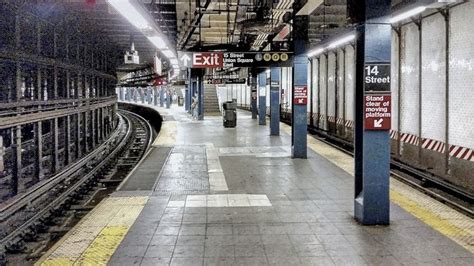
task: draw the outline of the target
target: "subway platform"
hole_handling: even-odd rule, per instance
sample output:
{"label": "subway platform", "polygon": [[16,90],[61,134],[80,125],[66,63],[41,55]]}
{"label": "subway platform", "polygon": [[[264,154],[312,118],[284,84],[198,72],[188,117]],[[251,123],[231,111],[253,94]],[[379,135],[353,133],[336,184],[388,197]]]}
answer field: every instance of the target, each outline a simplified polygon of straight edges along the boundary
{"label": "subway platform", "polygon": [[249,112],[239,111],[237,128],[223,128],[221,117],[206,117],[204,121],[195,121],[180,108],[174,106],[170,109],[157,108],[164,118],[162,128],[150,151],[141,163],[112,195],[103,201],[42,257],[37,265],[302,265],[474,265],[474,224],[473,220],[409,187],[391,178],[391,226],[361,226],[353,219],[353,158],[308,135],[308,159],[291,159],[291,128],[281,123],[281,136],[269,136],[269,126],[259,126],[257,120],[252,120]]}

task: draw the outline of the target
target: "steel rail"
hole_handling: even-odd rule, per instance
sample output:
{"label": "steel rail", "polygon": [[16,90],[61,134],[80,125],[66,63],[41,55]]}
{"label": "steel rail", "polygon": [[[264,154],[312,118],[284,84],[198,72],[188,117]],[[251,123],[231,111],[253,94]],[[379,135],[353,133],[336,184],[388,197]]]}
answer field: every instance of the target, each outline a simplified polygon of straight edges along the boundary
{"label": "steel rail", "polygon": [[29,190],[25,193],[13,198],[5,205],[0,208],[0,221],[4,220],[18,210],[24,207],[34,200],[42,195],[60,182],[64,181],[68,177],[73,174],[84,166],[92,159],[96,156],[101,154],[104,150],[108,149],[111,143],[115,142],[115,140],[118,136],[121,131],[123,126],[123,121],[121,117],[119,125],[109,138],[107,141],[106,141],[93,151],[85,156],[75,163],[67,167],[57,174],[50,178],[34,186]]}
{"label": "steel rail", "polygon": [[[114,149],[109,155],[90,171],[82,177],[71,186],[58,197],[50,202],[47,206],[43,208],[21,225],[1,240],[2,245],[6,245],[30,226],[34,222],[40,218],[53,208],[62,205],[68,196],[81,186],[95,174],[99,170],[104,166],[127,144],[127,142],[119,141],[120,145],[117,145]],[[131,133],[131,126],[129,126],[125,135],[121,139],[125,139],[129,137]],[[62,177],[60,181],[62,181],[71,175],[66,175]],[[119,115],[122,125],[124,125],[123,123],[124,118]],[[123,129],[117,127],[116,133]],[[131,125],[130,121],[126,118],[128,125]],[[22,199],[22,203],[26,200]],[[56,185],[59,182],[55,182]],[[41,197],[44,193],[40,195]]]}

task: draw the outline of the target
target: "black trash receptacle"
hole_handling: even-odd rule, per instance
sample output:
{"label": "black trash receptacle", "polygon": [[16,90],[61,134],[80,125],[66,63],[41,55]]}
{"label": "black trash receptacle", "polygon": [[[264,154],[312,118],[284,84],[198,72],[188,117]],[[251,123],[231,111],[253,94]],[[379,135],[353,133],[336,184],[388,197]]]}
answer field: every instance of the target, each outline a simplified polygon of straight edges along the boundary
{"label": "black trash receptacle", "polygon": [[223,102],[223,123],[224,127],[234,127],[236,126],[237,118],[236,107],[236,103],[232,102],[233,101]]}

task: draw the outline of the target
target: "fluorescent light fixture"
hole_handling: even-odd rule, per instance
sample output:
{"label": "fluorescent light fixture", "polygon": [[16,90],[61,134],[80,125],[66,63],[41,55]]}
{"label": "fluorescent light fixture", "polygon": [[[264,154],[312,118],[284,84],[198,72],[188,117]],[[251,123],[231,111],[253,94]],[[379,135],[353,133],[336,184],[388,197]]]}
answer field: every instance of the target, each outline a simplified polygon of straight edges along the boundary
{"label": "fluorescent light fixture", "polygon": [[335,48],[339,46],[340,45],[344,44],[353,40],[356,36],[355,34],[351,34],[351,35],[346,36],[333,42],[328,45],[328,48]]}
{"label": "fluorescent light fixture", "polygon": [[161,50],[161,51],[167,58],[172,59],[170,58],[175,58],[175,57],[174,53],[170,50]]}
{"label": "fluorescent light fixture", "polygon": [[307,57],[313,57],[318,55],[324,52],[324,48],[319,48],[312,50],[307,53]]}
{"label": "fluorescent light fixture", "polygon": [[173,66],[173,67],[179,65],[178,59],[176,58],[172,58],[171,57],[170,62]]}
{"label": "fluorescent light fixture", "polygon": [[129,0],[108,0],[109,4],[111,5],[134,26],[141,30],[147,29],[151,29],[151,28],[148,22],[145,17],[141,14],[140,13],[135,6],[130,3]]}
{"label": "fluorescent light fixture", "polygon": [[390,23],[393,24],[416,15],[421,13],[426,10],[426,6],[420,6],[415,8],[414,8],[400,14],[394,16],[390,19]]}
{"label": "fluorescent light fixture", "polygon": [[146,37],[159,49],[163,49],[167,48],[167,45],[163,39],[164,38],[162,38],[158,36],[149,36],[151,37]]}

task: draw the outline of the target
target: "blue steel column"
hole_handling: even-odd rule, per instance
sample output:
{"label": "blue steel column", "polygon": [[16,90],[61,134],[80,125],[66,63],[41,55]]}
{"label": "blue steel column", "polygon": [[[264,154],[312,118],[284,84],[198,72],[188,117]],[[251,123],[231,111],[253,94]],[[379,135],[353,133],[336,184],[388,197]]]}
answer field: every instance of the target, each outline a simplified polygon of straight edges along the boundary
{"label": "blue steel column", "polygon": [[[293,68],[292,111],[292,158],[307,158],[307,104],[295,104],[294,101],[295,87],[302,87],[307,86],[307,75],[308,59],[306,53],[306,47],[308,39],[308,29],[309,25],[308,20],[308,16],[297,16],[294,14],[293,22],[294,22],[293,36],[294,42],[294,61]],[[293,10],[298,10],[303,6],[306,1],[302,0],[295,0],[293,6]]]}
{"label": "blue steel column", "polygon": [[280,132],[280,95],[281,79],[281,68],[277,67],[271,67],[270,77],[271,81],[270,86],[270,135],[278,136]]}
{"label": "blue steel column", "polygon": [[185,100],[184,98],[185,104],[185,111],[189,112],[190,111],[191,101],[192,94],[191,93],[191,88],[192,84],[191,83],[189,70],[187,70],[186,75],[186,81],[185,96]]}
{"label": "blue steel column", "polygon": [[164,107],[164,91],[163,87],[160,87],[160,107]]}
{"label": "blue steel column", "polygon": [[265,71],[262,72],[258,74],[258,85],[259,105],[258,113],[259,117],[259,125],[266,125],[266,82],[267,76]]}
{"label": "blue steel column", "polygon": [[204,90],[203,75],[201,71],[198,76],[197,82],[199,83],[197,84],[198,90],[198,120],[203,120],[204,118]]}
{"label": "blue steel column", "polygon": [[250,80],[251,92],[251,103],[252,119],[257,119],[257,94],[257,89],[258,85],[257,80],[257,73],[255,69],[252,69],[251,74]]}
{"label": "blue steel column", "polygon": [[166,93],[166,108],[169,109],[171,105],[171,95],[170,90],[168,90],[164,93]]}
{"label": "blue steel column", "polygon": [[[390,145],[389,130],[373,131],[366,130],[364,123],[364,96],[369,95],[365,88],[365,65],[369,63],[390,63],[391,57],[391,26],[388,22],[391,4],[391,0],[375,1],[371,0],[359,1],[352,0],[353,6],[357,5],[359,15],[362,11],[364,15],[360,17],[356,15],[355,20],[361,23],[357,30],[358,34],[356,53],[356,88],[355,103],[356,107],[355,128],[355,189],[354,214],[356,220],[365,225],[387,225],[390,221],[389,183],[390,169]],[[389,95],[389,91],[384,92]]]}

